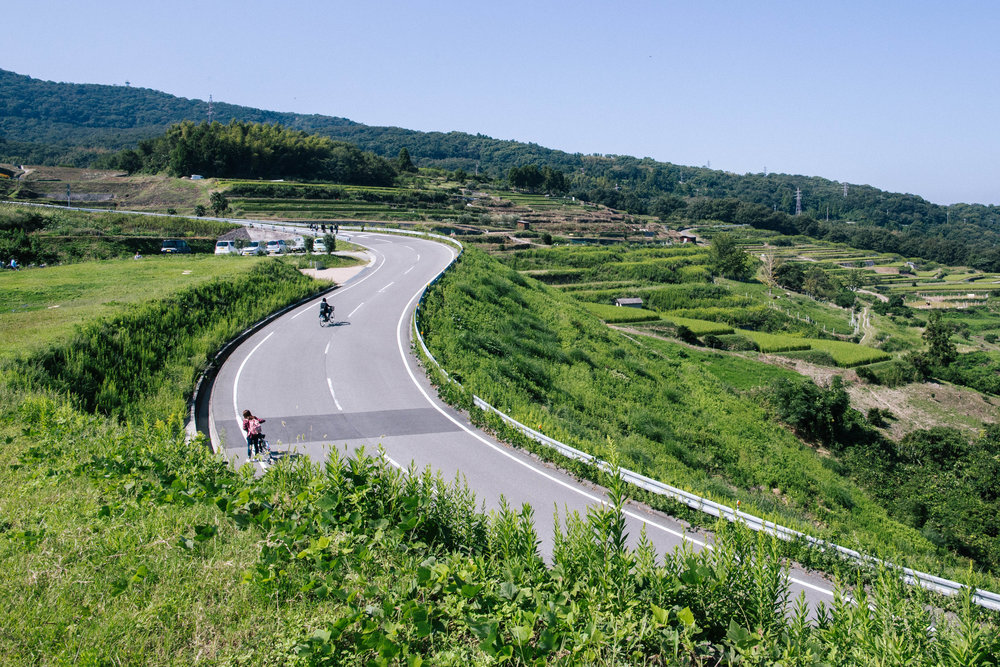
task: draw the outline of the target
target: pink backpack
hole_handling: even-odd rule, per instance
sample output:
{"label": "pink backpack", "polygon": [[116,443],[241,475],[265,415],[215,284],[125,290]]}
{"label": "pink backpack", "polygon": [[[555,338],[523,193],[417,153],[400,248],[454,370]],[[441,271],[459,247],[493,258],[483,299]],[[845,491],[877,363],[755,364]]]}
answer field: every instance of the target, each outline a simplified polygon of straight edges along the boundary
{"label": "pink backpack", "polygon": [[259,435],[261,432],[261,423],[259,419],[254,417],[249,420],[248,427],[248,435]]}

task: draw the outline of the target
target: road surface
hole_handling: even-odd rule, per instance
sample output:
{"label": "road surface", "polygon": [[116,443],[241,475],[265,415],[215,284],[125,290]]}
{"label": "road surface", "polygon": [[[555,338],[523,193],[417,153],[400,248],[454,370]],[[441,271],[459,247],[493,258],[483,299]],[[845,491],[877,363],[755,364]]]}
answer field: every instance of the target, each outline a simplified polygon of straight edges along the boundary
{"label": "road surface", "polygon": [[[368,247],[373,259],[366,269],[326,297],[336,310],[335,325],[321,328],[318,323],[318,299],[297,308],[251,336],[234,351],[220,369],[212,388],[210,414],[215,443],[238,466],[247,459],[240,415],[245,408],[267,420],[263,428],[274,451],[307,455],[322,462],[332,446],[346,452],[362,446],[373,453],[380,444],[393,463],[405,468],[411,463],[439,470],[447,480],[462,476],[488,510],[500,507],[501,496],[515,509],[528,502],[533,508],[541,552],[547,559],[552,550],[555,513],[581,512],[605,499],[604,489],[576,479],[522,451],[498,442],[473,427],[465,416],[440,402],[411,352],[411,314],[424,286],[453,260],[457,251],[449,245],[423,239],[355,232],[350,241]],[[683,524],[643,506],[629,505],[626,514],[631,539],[636,540],[644,523],[649,540],[664,554],[687,540],[698,550],[706,544],[705,534],[688,531]],[[792,570],[792,592],[805,591],[810,604],[832,601],[831,586],[817,575]]]}

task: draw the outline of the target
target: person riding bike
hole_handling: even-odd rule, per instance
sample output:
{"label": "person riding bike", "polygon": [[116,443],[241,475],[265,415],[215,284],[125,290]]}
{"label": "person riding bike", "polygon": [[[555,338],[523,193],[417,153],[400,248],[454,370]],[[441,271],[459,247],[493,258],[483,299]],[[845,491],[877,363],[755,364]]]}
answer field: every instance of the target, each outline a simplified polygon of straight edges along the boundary
{"label": "person riding bike", "polygon": [[334,311],[333,306],[328,303],[324,296],[320,305],[320,310],[319,314],[322,321],[325,322],[329,322],[333,315]]}

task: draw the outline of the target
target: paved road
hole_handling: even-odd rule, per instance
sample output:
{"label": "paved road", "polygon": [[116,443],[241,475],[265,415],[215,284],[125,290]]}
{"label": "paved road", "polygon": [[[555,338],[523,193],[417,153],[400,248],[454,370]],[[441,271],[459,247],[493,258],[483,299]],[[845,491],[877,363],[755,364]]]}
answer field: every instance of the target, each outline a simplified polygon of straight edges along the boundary
{"label": "paved road", "polygon": [[[380,443],[393,462],[406,468],[410,462],[440,470],[447,480],[461,473],[487,509],[498,508],[502,495],[514,509],[528,502],[534,509],[541,552],[547,557],[552,551],[555,512],[580,511],[604,499],[604,490],[582,482],[518,450],[505,446],[475,429],[463,415],[440,402],[410,352],[410,318],[422,288],[455,257],[455,250],[447,245],[422,239],[355,232],[350,241],[369,247],[373,260],[365,270],[327,297],[336,310],[334,327],[318,326],[318,299],[283,316],[242,343],[220,370],[212,390],[210,414],[215,437],[238,466],[247,458],[238,416],[245,408],[268,420],[263,428],[274,450],[308,455],[315,460],[324,460],[330,447],[350,450],[362,446],[373,452]],[[679,522],[641,506],[631,506],[627,513],[630,536],[637,538],[644,523],[650,539],[662,554],[688,539],[696,549],[705,545],[705,534],[690,533]],[[793,594],[803,589],[811,603],[832,601],[829,584],[814,575],[794,571]]]}

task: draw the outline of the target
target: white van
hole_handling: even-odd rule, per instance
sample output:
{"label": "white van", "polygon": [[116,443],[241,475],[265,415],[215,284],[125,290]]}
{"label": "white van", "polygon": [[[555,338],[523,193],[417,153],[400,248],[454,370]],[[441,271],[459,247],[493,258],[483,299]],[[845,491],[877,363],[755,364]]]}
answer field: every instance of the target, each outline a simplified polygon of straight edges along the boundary
{"label": "white van", "polygon": [[221,240],[216,243],[215,250],[215,255],[238,254],[240,253],[236,246],[235,241],[230,240],[226,241]]}

